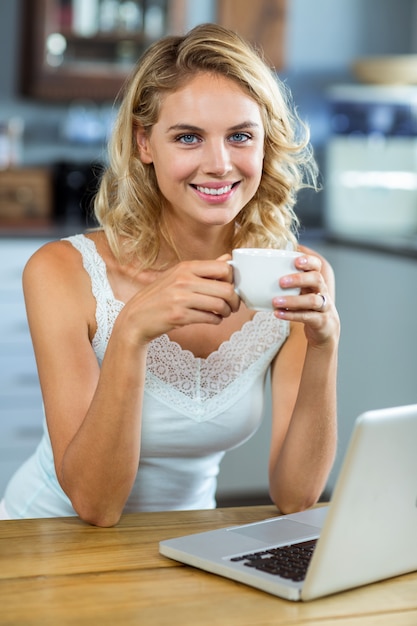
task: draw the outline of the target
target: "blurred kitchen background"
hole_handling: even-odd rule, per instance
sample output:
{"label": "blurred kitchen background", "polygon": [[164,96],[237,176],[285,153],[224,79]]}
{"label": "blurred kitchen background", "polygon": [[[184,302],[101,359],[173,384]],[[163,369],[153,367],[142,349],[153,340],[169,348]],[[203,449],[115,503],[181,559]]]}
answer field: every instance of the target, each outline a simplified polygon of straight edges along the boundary
{"label": "blurred kitchen background", "polygon": [[[417,0],[0,0],[0,314],[0,498],[10,473],[29,455],[39,441],[42,418],[41,400],[21,290],[21,271],[29,255],[46,241],[77,232],[94,223],[89,210],[106,157],[106,143],[117,108],[117,95],[139,54],[152,41],[167,33],[182,33],[200,22],[215,21],[230,26],[261,45],[269,62],[290,88],[302,118],[308,123],[324,189],[320,193],[302,192],[298,205],[302,241],[326,256],[334,267],[337,283],[337,302],[342,322],[339,376],[339,450],[324,496],[330,497],[357,414],[367,409],[417,402],[417,333],[415,320],[417,303]],[[268,400],[263,425],[251,442],[225,455],[219,481],[218,504],[267,502],[267,462],[270,419]]]}

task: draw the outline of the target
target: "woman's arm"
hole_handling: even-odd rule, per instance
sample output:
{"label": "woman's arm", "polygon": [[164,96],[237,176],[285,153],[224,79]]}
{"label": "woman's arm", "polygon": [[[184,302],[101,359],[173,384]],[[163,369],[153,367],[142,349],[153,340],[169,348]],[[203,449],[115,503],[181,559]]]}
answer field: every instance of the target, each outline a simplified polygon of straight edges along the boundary
{"label": "woman's arm", "polygon": [[[285,513],[301,510],[313,505],[317,501],[323,490],[334,460],[337,436],[337,409],[336,402],[337,356],[340,328],[339,319],[334,304],[335,289],[332,269],[326,261],[315,253],[304,248],[302,252],[306,253],[308,260],[304,266],[305,272],[293,276],[294,280],[302,289],[300,296],[287,297],[276,304],[280,307],[277,317],[291,321],[290,336],[273,363],[271,376],[273,420],[269,472],[271,497],[281,511]],[[325,295],[327,302],[321,311],[322,299],[318,293]]]}
{"label": "woman's arm", "polygon": [[95,315],[96,303],[91,292],[90,278],[83,268],[80,254],[67,242],[55,242],[40,249],[29,261],[24,272],[24,290],[28,317],[37,363],[58,480],[77,513],[86,521],[101,526],[113,525],[118,521],[137,474],[140,455],[141,420],[147,346],[153,338],[176,327],[200,321],[217,324],[233,310],[237,310],[239,302],[233,290],[231,270],[227,263],[214,261],[183,263],[153,279],[133,296],[118,315],[100,369],[91,344],[96,328]]}
{"label": "woman's arm", "polygon": [[83,269],[81,256],[68,242],[58,242],[45,246],[32,257],[25,268],[23,282],[28,318],[35,352],[58,480],[71,501],[76,512],[85,520],[100,525],[110,525],[116,522],[130,491],[138,467],[140,438],[140,412],[146,351],[142,346],[129,344],[128,335],[117,326],[100,370],[90,342],[96,330],[95,315],[96,303],[91,291],[90,278]]}

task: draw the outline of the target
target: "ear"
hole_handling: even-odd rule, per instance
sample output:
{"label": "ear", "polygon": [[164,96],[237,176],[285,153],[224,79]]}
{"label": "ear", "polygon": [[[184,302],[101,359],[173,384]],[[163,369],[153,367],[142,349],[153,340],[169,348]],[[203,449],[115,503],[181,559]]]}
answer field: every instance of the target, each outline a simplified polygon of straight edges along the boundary
{"label": "ear", "polygon": [[148,135],[143,127],[144,126],[139,126],[136,130],[136,140],[139,152],[140,158],[142,163],[149,164],[153,162],[153,160],[149,140]]}

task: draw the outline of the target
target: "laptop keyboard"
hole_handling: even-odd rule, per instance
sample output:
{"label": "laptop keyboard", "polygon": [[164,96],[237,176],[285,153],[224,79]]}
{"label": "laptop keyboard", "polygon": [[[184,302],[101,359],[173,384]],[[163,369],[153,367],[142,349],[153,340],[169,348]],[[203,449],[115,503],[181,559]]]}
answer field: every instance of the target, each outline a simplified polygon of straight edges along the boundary
{"label": "laptop keyboard", "polygon": [[243,562],[243,565],[257,569],[270,574],[279,576],[296,582],[300,582],[304,580],[317,540],[317,539],[309,541],[270,549],[262,551],[238,556],[231,558],[231,562]]}

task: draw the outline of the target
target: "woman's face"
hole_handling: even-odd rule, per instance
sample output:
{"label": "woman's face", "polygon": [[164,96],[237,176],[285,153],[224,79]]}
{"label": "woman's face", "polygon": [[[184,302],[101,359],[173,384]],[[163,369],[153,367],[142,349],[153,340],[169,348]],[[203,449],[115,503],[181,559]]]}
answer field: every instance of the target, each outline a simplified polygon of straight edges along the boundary
{"label": "woman's face", "polygon": [[139,129],[137,136],[141,159],[146,164],[153,163],[158,183],[165,200],[168,220],[174,220],[183,225],[221,226],[231,223],[256,192],[261,179],[264,151],[264,130],[259,107],[235,82],[220,75],[201,73],[192,78],[185,86],[163,98],[158,121],[153,127],[149,137]]}

